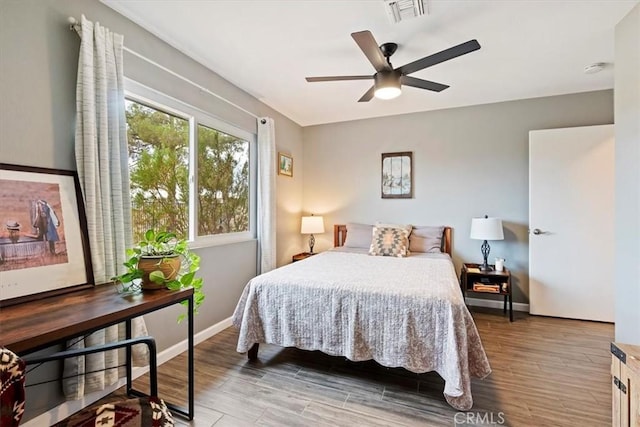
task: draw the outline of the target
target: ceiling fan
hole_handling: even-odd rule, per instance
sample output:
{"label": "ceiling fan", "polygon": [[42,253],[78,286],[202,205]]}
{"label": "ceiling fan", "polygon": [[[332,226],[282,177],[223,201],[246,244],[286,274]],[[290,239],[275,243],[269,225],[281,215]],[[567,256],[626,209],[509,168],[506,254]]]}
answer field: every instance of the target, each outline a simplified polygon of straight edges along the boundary
{"label": "ceiling fan", "polygon": [[375,96],[381,99],[391,99],[400,95],[402,85],[439,92],[450,86],[409,76],[409,74],[474,51],[480,49],[480,44],[474,39],[404,65],[394,69],[390,61],[391,57],[399,46],[395,43],[385,43],[379,46],[370,31],[361,31],[350,34],[376,70],[376,74],[368,75],[310,77],[305,78],[309,82],[317,82],[374,79],[374,84],[357,102],[368,102]]}

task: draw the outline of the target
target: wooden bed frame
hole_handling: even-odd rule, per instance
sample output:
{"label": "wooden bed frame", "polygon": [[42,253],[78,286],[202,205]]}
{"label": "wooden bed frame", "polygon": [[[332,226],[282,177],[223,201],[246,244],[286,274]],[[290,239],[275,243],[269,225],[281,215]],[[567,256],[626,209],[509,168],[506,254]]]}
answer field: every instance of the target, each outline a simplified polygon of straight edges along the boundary
{"label": "wooden bed frame", "polygon": [[[347,234],[347,230],[346,225],[340,224],[335,224],[334,227],[334,247],[338,247],[343,246],[346,239]],[[452,256],[452,247],[451,243],[452,229],[451,227],[445,226],[443,234],[442,244],[441,248],[442,252],[446,253]]]}

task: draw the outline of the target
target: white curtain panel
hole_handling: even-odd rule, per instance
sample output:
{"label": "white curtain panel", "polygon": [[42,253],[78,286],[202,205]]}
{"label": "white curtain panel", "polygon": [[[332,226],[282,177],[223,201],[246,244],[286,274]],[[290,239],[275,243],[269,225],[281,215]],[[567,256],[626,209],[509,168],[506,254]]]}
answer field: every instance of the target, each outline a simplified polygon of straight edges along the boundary
{"label": "white curtain panel", "polygon": [[275,124],[272,118],[263,117],[258,119],[258,194],[257,225],[259,248],[259,273],[266,273],[276,267],[276,183],[276,165]]}
{"label": "white curtain panel", "polygon": [[[126,261],[125,248],[132,245],[127,142],[126,132],[123,63],[123,36],[114,33],[96,23],[89,22],[83,14],[79,31],[82,38],[79,57],[76,94],[77,112],[75,143],[76,163],[84,198],[95,283],[104,283],[123,270],[122,264]],[[86,394],[100,390],[118,381],[118,365],[124,363],[123,352],[111,351],[65,361],[63,388],[67,399],[78,399]],[[124,325],[117,325],[94,333],[84,339],[70,340],[71,348],[92,346],[124,339]],[[133,336],[148,335],[143,317],[132,321]],[[134,348],[134,360],[146,361],[146,347]]]}

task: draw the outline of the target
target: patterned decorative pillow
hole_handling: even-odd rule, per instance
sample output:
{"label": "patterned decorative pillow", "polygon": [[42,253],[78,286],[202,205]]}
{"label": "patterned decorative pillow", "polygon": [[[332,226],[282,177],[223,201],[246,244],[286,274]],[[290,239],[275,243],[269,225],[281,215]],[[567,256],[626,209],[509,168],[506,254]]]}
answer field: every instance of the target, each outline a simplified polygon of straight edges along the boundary
{"label": "patterned decorative pillow", "polygon": [[406,231],[409,237],[414,227],[410,224],[404,224],[384,223],[379,221],[374,225],[378,227],[393,228],[400,228]]}
{"label": "patterned decorative pillow", "polygon": [[369,255],[382,256],[407,257],[408,253],[408,238],[409,234],[406,229],[402,228],[388,227],[381,227],[375,226],[373,229],[373,235],[369,251]]}
{"label": "patterned decorative pillow", "polygon": [[123,427],[169,427],[174,426],[174,421],[170,412],[163,401],[156,397],[145,397],[125,400],[118,400],[110,403],[96,404],[77,413],[57,424],[53,427],[75,427],[98,426]]}
{"label": "patterned decorative pillow", "polygon": [[442,241],[444,229],[444,226],[415,226],[409,238],[409,248],[411,252],[441,253]]}

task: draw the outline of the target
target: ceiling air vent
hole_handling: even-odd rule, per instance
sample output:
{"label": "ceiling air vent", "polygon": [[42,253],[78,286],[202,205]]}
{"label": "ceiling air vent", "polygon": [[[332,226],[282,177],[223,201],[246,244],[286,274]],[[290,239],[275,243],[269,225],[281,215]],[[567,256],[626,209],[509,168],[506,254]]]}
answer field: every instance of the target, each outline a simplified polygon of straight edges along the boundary
{"label": "ceiling air vent", "polygon": [[421,16],[428,13],[428,9],[426,4],[426,0],[384,0],[386,10],[390,20],[393,23],[398,23],[405,20]]}

